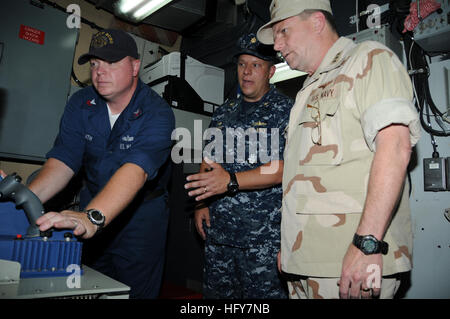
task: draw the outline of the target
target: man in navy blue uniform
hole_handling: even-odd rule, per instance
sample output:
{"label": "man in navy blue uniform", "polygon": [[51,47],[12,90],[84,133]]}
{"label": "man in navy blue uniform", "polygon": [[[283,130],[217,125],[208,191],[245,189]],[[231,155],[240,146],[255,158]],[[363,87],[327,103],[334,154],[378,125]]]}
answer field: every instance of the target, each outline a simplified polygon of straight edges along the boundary
{"label": "man in navy blue uniform", "polygon": [[[238,41],[238,50],[235,55],[240,92],[236,98],[227,100],[214,114],[210,126],[216,130],[213,141],[206,146],[205,150],[216,143],[208,157],[203,161],[199,174],[189,176],[185,188],[197,188],[188,192],[200,203],[195,212],[195,221],[198,232],[205,241],[205,261],[203,293],[206,298],[287,298],[286,290],[277,270],[276,258],[280,247],[280,212],[282,195],[281,182],[283,167],[284,132],[293,101],[280,93],[269,82],[275,71],[276,54],[271,47],[261,45],[257,40],[255,34],[247,34]],[[223,143],[217,143],[221,136]]]}
{"label": "man in navy blue uniform", "polygon": [[104,30],[93,35],[89,51],[78,59],[79,64],[90,63],[92,85],[75,93],[67,103],[60,125],[60,130],[53,147],[47,155],[47,160],[40,172],[29,187],[44,203],[66,186],[71,178],[83,168],[86,176],[86,186],[80,193],[82,212],[69,211],[49,212],[36,221],[42,231],[52,227],[74,229],[74,234],[86,239],[83,252],[86,264],[130,286],[130,298],[156,298],[159,293],[163,269],[166,235],[168,223],[167,184],[170,173],[170,163],[171,133],[174,128],[174,115],[168,104],[138,78],[140,62],[135,41],[125,32],[118,30]]}

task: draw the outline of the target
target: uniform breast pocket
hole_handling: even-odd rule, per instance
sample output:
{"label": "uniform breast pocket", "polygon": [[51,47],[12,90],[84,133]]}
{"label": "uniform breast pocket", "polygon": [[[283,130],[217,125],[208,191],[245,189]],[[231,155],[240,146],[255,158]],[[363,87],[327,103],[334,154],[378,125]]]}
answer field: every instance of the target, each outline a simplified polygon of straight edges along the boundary
{"label": "uniform breast pocket", "polygon": [[299,125],[300,139],[299,150],[301,159],[299,164],[307,166],[310,165],[338,165],[343,161],[342,136],[342,125],[339,98],[323,98],[307,104],[300,117]]}
{"label": "uniform breast pocket", "polygon": [[84,156],[85,160],[89,166],[93,167],[99,162],[103,155],[104,151],[104,144],[100,139],[95,137],[95,135],[87,133],[86,135],[85,133],[86,147]]}

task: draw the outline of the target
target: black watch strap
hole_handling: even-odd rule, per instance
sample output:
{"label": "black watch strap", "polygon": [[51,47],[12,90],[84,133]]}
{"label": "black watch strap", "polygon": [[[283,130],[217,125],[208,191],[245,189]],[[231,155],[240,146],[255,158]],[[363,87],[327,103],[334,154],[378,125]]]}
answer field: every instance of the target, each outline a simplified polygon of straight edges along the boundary
{"label": "black watch strap", "polygon": [[239,190],[239,183],[238,185],[237,179],[235,173],[231,172],[228,172],[230,177],[230,181],[227,186],[228,193],[229,193],[232,195],[236,194]]}
{"label": "black watch strap", "polygon": [[381,253],[381,254],[385,255],[388,253],[388,249],[389,245],[386,242],[378,240],[372,235],[359,235],[355,233],[352,243],[365,254],[368,255],[373,254],[377,254]]}

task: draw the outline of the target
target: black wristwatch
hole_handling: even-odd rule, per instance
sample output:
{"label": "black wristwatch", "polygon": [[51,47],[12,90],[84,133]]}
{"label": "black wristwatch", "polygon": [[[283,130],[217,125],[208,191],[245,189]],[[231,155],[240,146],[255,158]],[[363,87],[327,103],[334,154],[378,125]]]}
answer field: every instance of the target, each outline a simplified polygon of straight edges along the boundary
{"label": "black wristwatch", "polygon": [[239,185],[237,181],[237,179],[235,173],[229,172],[228,172],[230,176],[230,181],[227,186],[228,193],[231,195],[235,195],[239,190]]}
{"label": "black wristwatch", "polygon": [[86,213],[90,222],[97,226],[98,226],[97,231],[100,231],[104,226],[105,222],[105,218],[104,214],[100,211],[96,209],[90,209],[86,210]]}
{"label": "black wristwatch", "polygon": [[362,236],[355,233],[352,243],[366,255],[377,254],[382,253],[380,254],[386,255],[388,252],[388,243],[381,241],[377,240],[373,235],[366,235]]}

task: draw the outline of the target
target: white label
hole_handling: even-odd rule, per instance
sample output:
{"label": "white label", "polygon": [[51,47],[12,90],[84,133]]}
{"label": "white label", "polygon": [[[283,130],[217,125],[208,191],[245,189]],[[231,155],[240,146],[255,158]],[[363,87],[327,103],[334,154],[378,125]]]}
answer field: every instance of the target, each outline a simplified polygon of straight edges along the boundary
{"label": "white label", "polygon": [[440,168],[440,164],[438,163],[430,163],[429,165],[429,169],[438,169]]}

